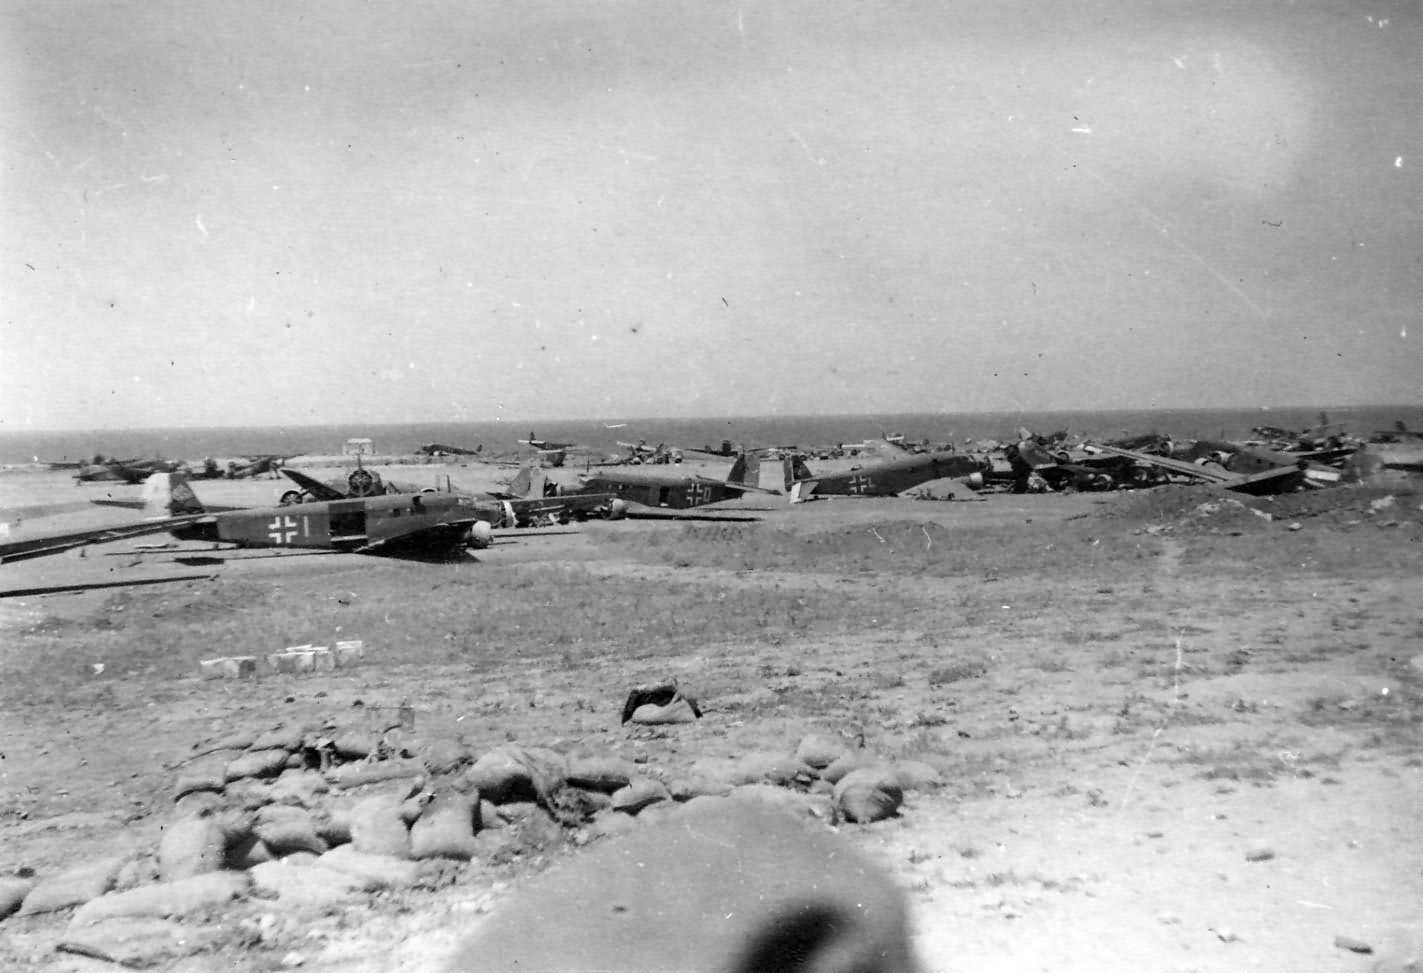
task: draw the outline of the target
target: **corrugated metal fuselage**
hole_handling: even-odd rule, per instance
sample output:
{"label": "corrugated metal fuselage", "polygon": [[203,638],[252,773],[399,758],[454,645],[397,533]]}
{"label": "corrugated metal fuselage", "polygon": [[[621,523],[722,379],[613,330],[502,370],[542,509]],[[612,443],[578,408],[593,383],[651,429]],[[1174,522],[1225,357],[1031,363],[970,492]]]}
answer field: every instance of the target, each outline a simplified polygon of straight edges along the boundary
{"label": "corrugated metal fuselage", "polygon": [[412,547],[453,548],[462,542],[471,518],[479,515],[465,497],[438,494],[401,494],[225,512],[203,521],[173,530],[179,538],[216,541],[251,547],[350,550],[405,544]]}
{"label": "corrugated metal fuselage", "polygon": [[680,478],[613,478],[605,476],[594,476],[586,480],[580,492],[613,495],[622,500],[653,508],[684,509],[741,497],[743,491],[730,489],[721,483],[707,480]]}

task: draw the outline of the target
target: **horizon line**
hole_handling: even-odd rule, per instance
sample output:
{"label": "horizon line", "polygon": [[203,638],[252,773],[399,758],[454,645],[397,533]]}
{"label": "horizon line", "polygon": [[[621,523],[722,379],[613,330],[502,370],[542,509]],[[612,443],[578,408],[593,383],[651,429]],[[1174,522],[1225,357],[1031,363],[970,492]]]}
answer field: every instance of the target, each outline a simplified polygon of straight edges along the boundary
{"label": "horizon line", "polygon": [[1158,406],[1142,408],[1118,407],[1101,409],[1083,408],[1000,409],[970,411],[777,413],[688,416],[634,416],[628,415],[565,417],[520,418],[384,420],[376,421],[347,420],[301,423],[274,423],[251,425],[86,426],[46,428],[7,428],[0,419],[0,435],[17,435],[186,430],[312,429],[355,426],[374,429],[427,424],[474,425],[502,424],[521,425],[546,423],[555,424],[604,421],[614,419],[623,422],[707,422],[778,419],[788,420],[881,417],[968,416],[1105,414],[1141,412],[1181,412],[1224,413],[1316,410],[1326,412],[1337,410],[1423,409],[1423,404],[1369,403],[1352,405],[1285,404],[1240,406]]}

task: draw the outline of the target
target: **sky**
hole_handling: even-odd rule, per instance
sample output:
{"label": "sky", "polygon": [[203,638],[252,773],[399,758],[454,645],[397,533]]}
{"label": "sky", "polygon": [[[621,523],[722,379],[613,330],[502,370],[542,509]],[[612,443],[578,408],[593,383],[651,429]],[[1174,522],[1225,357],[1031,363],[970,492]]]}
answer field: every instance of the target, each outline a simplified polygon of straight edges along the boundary
{"label": "sky", "polygon": [[1047,0],[766,3],[660,0],[537,3],[164,0],[0,3],[0,430],[678,416],[1404,404],[1423,402],[1423,72],[1423,9],[1409,2],[1266,0],[1248,3]]}

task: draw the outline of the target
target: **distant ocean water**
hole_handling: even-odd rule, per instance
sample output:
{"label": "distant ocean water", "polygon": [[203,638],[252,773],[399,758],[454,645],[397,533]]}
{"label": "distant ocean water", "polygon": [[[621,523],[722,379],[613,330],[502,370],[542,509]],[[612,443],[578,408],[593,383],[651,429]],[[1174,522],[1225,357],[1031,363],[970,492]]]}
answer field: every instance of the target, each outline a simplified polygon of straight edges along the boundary
{"label": "distant ocean water", "polygon": [[796,444],[814,446],[862,440],[899,432],[912,442],[953,443],[963,449],[967,440],[1011,440],[1020,426],[1041,433],[1064,429],[1075,436],[1108,437],[1156,431],[1180,438],[1248,438],[1252,427],[1267,425],[1297,430],[1317,425],[1322,411],[1352,434],[1366,436],[1403,420],[1412,428],[1423,428],[1423,406],[1326,407],[1254,409],[1105,411],[742,417],[705,419],[606,419],[533,422],[471,422],[269,427],[193,428],[36,432],[0,431],[0,464],[85,459],[97,453],[121,458],[160,456],[187,460],[261,453],[338,454],[347,438],[370,437],[377,455],[411,454],[423,443],[438,442],[505,455],[521,450],[517,441],[535,433],[540,439],[573,442],[601,452],[615,453],[618,441],[658,443],[694,448],[728,441],[750,445]]}

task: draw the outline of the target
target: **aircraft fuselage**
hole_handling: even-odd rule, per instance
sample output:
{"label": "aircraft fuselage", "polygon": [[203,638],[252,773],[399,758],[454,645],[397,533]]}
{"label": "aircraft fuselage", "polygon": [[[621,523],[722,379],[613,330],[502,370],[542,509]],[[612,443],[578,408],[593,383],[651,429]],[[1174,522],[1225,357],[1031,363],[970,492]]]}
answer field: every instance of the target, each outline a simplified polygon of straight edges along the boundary
{"label": "aircraft fuselage", "polygon": [[742,491],[731,489],[715,481],[681,478],[644,478],[628,479],[593,476],[586,480],[580,492],[606,494],[611,494],[622,500],[653,508],[682,509],[696,507],[742,496]]}
{"label": "aircraft fuselage", "polygon": [[181,526],[171,532],[178,538],[232,543],[239,546],[352,551],[378,546],[385,548],[405,546],[422,550],[453,550],[463,543],[471,519],[480,515],[468,498],[451,495],[429,494],[403,494],[223,512],[205,520]]}
{"label": "aircraft fuselage", "polygon": [[803,479],[813,496],[893,496],[913,487],[936,479],[964,477],[983,472],[984,465],[982,461],[970,455],[958,453],[940,453],[908,456],[904,458],[870,465],[849,472],[817,476]]}

